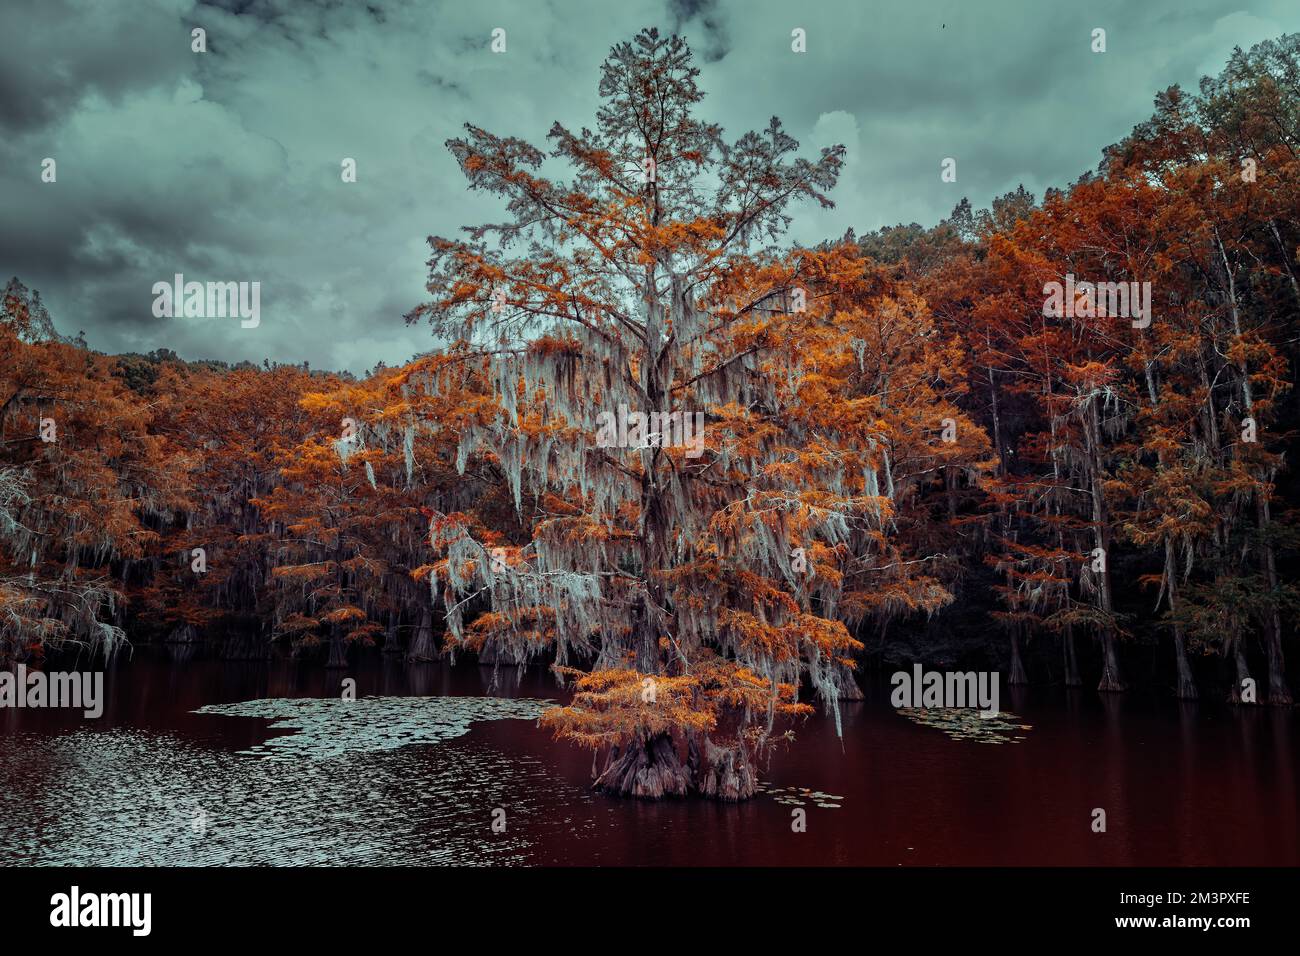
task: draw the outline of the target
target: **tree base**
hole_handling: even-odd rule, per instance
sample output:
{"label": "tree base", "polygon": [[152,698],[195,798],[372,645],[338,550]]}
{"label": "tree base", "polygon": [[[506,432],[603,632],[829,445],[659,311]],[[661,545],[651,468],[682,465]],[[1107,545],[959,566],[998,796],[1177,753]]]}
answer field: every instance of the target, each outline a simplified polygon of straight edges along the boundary
{"label": "tree base", "polygon": [[846,701],[857,701],[864,700],[865,696],[861,688],[856,681],[853,670],[843,666],[839,674],[839,686],[838,699]]}
{"label": "tree base", "polygon": [[197,642],[199,639],[198,634],[193,625],[186,624],[176,627],[167,637],[164,642],[171,644],[187,644]]}
{"label": "tree base", "polygon": [[1243,700],[1242,696],[1245,682],[1252,680],[1246,658],[1238,642],[1233,654],[1236,678],[1231,687],[1228,697],[1228,703],[1249,706],[1253,706],[1259,703],[1258,699],[1251,701]]}
{"label": "tree base", "polygon": [[1127,686],[1121,679],[1114,675],[1108,673],[1104,673],[1097,689],[1100,692],[1123,692],[1127,690]]}
{"label": "tree base", "polygon": [[406,656],[407,662],[414,663],[435,662],[438,658],[439,652],[431,632],[419,631],[412,640]]}
{"label": "tree base", "polygon": [[1270,675],[1270,684],[1268,702],[1269,706],[1281,706],[1288,707],[1293,705],[1293,698],[1286,684],[1274,675]]}
{"label": "tree base", "polygon": [[1098,692],[1122,692],[1127,690],[1127,686],[1122,679],[1118,656],[1112,637],[1103,638],[1103,667],[1101,680],[1098,687]]}
{"label": "tree base", "polygon": [[330,642],[328,659],[326,665],[326,669],[346,669],[348,666],[348,651],[347,646],[342,640],[336,640]]}
{"label": "tree base", "polygon": [[740,747],[724,748],[715,745],[706,736],[703,741],[703,755],[693,741],[690,747],[688,762],[695,784],[695,788],[700,795],[728,802],[737,802],[752,798],[756,793],[757,778],[752,762]]}
{"label": "tree base", "polygon": [[634,742],[621,754],[616,746],[611,750],[606,767],[593,784],[594,789],[614,795],[653,800],[669,797],[685,797],[690,789],[690,779],[668,734],[661,734],[649,740]]}
{"label": "tree base", "polygon": [[419,623],[411,637],[406,657],[407,663],[416,663],[433,662],[438,659],[440,651],[434,637],[431,611],[427,607],[422,610]]}
{"label": "tree base", "polygon": [[1023,662],[1020,647],[1020,639],[1018,634],[1014,633],[1011,636],[1011,647],[1010,670],[1008,681],[1008,685],[1027,685],[1029,682]]}

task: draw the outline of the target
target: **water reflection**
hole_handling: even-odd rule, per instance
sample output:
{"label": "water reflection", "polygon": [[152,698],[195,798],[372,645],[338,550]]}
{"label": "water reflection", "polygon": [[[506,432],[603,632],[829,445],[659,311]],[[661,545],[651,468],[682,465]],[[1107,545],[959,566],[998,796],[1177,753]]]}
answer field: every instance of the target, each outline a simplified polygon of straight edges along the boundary
{"label": "water reflection", "polygon": [[[106,733],[87,731],[21,740],[27,767],[41,766],[41,772],[24,780],[2,779],[5,793],[3,861],[7,864],[168,865],[254,864],[504,864],[527,861],[532,846],[552,822],[545,817],[558,784],[536,761],[516,761],[487,746],[425,747],[288,764],[217,751],[168,735],[119,729]],[[507,807],[506,833],[492,834],[490,808]],[[583,791],[559,786],[560,795],[577,806],[589,798]]]}
{"label": "water reflection", "polygon": [[[591,795],[590,755],[553,741],[534,724],[547,699],[564,697],[544,673],[488,668],[405,664],[376,654],[339,673],[289,661],[218,661],[191,647],[182,663],[171,647],[116,663],[107,678],[105,716],[97,722],[55,711],[0,711],[0,864],[666,864],[859,864],[880,865],[993,864],[1297,865],[1296,712],[1046,689],[1018,690],[1010,705],[1030,731],[1014,746],[989,746],[914,723],[889,708],[887,682],[868,683],[865,701],[843,704],[844,739],[827,719],[813,718],[796,727],[797,743],[774,755],[759,798],[739,806],[690,801],[650,804]],[[791,828],[792,796],[809,792],[806,833]],[[1098,806],[1107,810],[1107,833],[1092,833],[1091,813]],[[357,702],[339,700],[342,678],[357,680]],[[492,832],[493,809],[505,810],[506,832]]]}

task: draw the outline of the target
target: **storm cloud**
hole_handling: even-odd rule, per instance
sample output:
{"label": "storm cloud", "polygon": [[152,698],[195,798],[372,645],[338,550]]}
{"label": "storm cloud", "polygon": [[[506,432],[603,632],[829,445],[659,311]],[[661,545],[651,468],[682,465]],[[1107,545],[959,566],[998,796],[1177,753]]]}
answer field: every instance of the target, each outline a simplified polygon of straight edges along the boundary
{"label": "storm cloud", "polygon": [[[1300,29],[1300,7],[1291,0],[1107,0],[1081,4],[1014,0],[822,0],[816,4],[691,0],[367,3],[7,0],[0,12],[0,271],[40,290],[59,328],[108,353],[170,347],[186,358],[297,362],[361,372],[381,360],[394,365],[433,345],[426,329],[406,326],[400,317],[423,298],[425,237],[501,216],[493,198],[469,193],[444,143],[468,122],[540,143],[554,119],[576,128],[594,121],[598,67],[611,45],[650,25],[684,34],[696,50],[707,97],[700,109],[733,137],[778,115],[807,152],[840,142],[849,149],[833,211],[805,206],[796,211],[792,238],[806,243],[899,222],[936,223],[966,196],[978,207],[1021,184],[1039,196],[1095,167],[1103,149],[1149,115],[1156,91],[1219,71],[1232,49]],[[151,288],[177,273],[195,281],[260,281],[262,322],[251,330],[230,319],[155,318]],[[957,183],[940,181],[940,161],[957,159]],[[807,53],[791,53],[792,29],[807,31]],[[356,184],[339,177],[343,158],[357,160]],[[190,51],[194,28],[206,30],[207,53]],[[491,33],[506,29],[507,52],[490,52]],[[42,160],[57,162],[57,182],[41,182]],[[1106,29],[1107,51],[1092,53],[1091,32]]]}

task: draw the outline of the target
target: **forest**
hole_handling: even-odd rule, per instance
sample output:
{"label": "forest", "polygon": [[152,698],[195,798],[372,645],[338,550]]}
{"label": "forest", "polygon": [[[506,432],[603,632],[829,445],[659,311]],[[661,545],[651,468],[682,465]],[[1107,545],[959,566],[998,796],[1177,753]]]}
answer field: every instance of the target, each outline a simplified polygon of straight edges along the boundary
{"label": "forest", "polygon": [[0,665],[109,658],[150,642],[207,642],[232,659],[283,653],[338,669],[369,647],[414,663],[446,659],[498,667],[548,666],[566,691],[566,705],[547,710],[541,731],[592,751],[597,788],[617,795],[752,797],[760,755],[795,738],[801,717],[861,696],[863,674],[912,664],[997,669],[1006,684],[1062,685],[1254,706],[1291,706],[1297,601],[1296,366],[1300,356],[1300,34],[1236,51],[1218,76],[1156,94],[1154,112],[1079,179],[1039,198],[1020,188],[977,210],[965,198],[936,226],[904,225],[800,247],[786,237],[801,204],[832,204],[844,150],[807,157],[778,121],[737,138],[698,117],[699,71],[684,40],[649,30],[613,48],[598,77],[603,104],[590,130],[553,125],[544,147],[471,125],[447,144],[470,188],[500,198],[503,219],[430,240],[426,297],[404,319],[429,328],[430,351],[362,376],[284,365],[185,360],[168,350],[110,356],[89,348],[16,277],[4,288],[0,348]]}

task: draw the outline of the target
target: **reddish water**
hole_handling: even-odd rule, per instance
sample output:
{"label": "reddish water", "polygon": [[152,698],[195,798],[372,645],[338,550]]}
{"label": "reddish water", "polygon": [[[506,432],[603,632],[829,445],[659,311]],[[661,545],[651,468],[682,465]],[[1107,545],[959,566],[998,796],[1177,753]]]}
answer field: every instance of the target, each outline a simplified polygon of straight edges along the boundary
{"label": "reddish water", "polygon": [[[110,670],[104,718],[93,721],[59,711],[0,710],[0,864],[209,864],[382,863],[716,865],[852,864],[925,866],[947,864],[1300,865],[1297,823],[1297,713],[1048,690],[1004,694],[1002,705],[1032,727],[1021,742],[994,745],[958,739],[910,722],[891,709],[884,680],[870,688],[867,702],[844,704],[842,741],[829,720],[815,717],[798,729],[798,742],[774,756],[764,782],[836,795],[834,809],[804,800],[808,831],[792,832],[792,808],[766,793],[740,806],[688,801],[655,804],[611,799],[589,793],[590,755],[554,742],[528,718],[482,719],[460,735],[456,724],[488,689],[491,671],[471,665],[409,667],[372,657],[345,673],[285,662],[230,663],[140,652]],[[314,721],[306,730],[269,729],[266,718],[192,713],[202,706],[268,698],[302,698]],[[546,674],[502,672],[498,696],[544,699],[561,696]],[[340,679],[355,677],[358,696],[406,698],[340,714]],[[1107,811],[1107,833],[1092,832],[1093,808]],[[494,811],[504,811],[505,833],[493,833]],[[300,739],[263,746],[290,733]]]}

